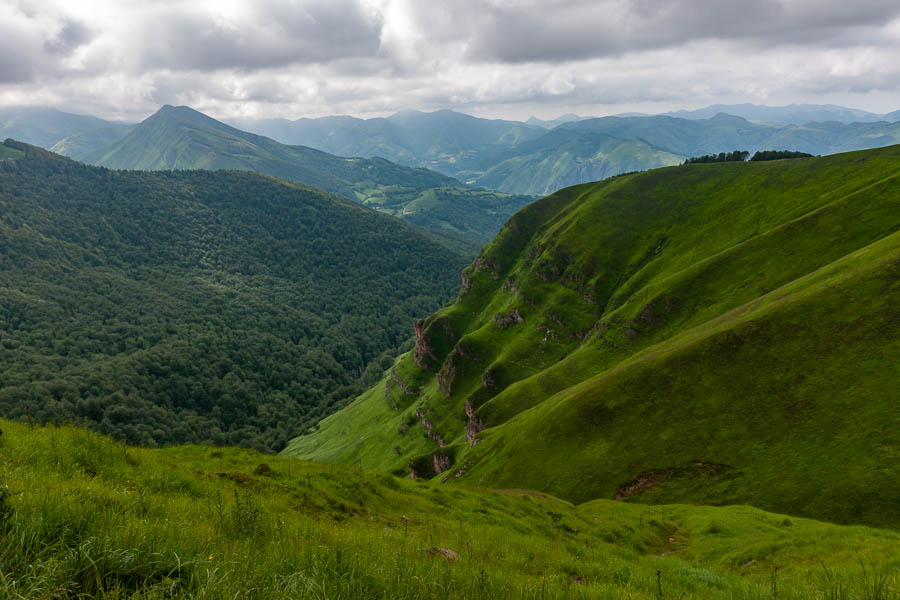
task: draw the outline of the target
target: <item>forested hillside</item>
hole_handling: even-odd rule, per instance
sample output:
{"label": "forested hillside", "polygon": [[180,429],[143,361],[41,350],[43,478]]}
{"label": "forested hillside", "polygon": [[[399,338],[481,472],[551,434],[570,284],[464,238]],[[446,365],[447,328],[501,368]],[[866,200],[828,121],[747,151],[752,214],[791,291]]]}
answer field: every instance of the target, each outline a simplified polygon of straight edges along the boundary
{"label": "forested hillside", "polygon": [[107,147],[78,157],[86,162],[111,168],[152,170],[175,169],[234,169],[255,171],[310,185],[348,198],[446,236],[447,244],[474,253],[496,233],[508,217],[535,198],[466,187],[455,179],[424,168],[408,168],[381,158],[344,158],[303,146],[287,146],[268,138],[238,130],[187,107],[165,106],[138,126],[126,136]]}
{"label": "forested hillside", "polygon": [[538,489],[578,502],[600,497],[652,503],[744,504],[835,521],[897,526],[900,522],[900,412],[896,403],[900,375],[900,145],[887,148],[818,158],[683,165],[567,188],[520,211],[465,272],[457,301],[416,325],[417,344],[379,385],[322,423],[319,431],[292,441],[287,454],[497,487]]}
{"label": "forested hillside", "polygon": [[0,151],[0,414],[24,420],[81,422],[129,442],[149,445],[207,441],[277,450],[293,435],[376,381],[394,351],[410,337],[412,321],[441,306],[457,286],[463,259],[415,228],[347,200],[311,188],[257,174],[221,171],[127,172],[88,166],[9,140]]}

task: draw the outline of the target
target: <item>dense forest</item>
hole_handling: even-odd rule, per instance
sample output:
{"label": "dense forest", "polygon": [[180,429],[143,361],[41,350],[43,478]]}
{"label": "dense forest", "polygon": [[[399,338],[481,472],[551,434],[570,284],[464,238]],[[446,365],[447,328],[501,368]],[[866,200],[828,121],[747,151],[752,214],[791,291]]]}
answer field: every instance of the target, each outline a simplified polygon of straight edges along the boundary
{"label": "dense forest", "polygon": [[128,442],[149,445],[208,441],[272,451],[377,380],[412,333],[412,321],[439,307],[457,288],[464,259],[421,232],[390,217],[308,187],[257,174],[229,171],[133,172],[91,167],[9,140],[3,149],[20,148],[0,165],[0,415],[37,422],[82,422]]}
{"label": "dense forest", "polygon": [[752,162],[814,157],[810,153],[786,150],[762,150],[755,152],[751,157],[748,151],[736,150],[731,152],[699,156],[686,159],[684,164],[707,163],[734,162],[743,162],[748,160]]}

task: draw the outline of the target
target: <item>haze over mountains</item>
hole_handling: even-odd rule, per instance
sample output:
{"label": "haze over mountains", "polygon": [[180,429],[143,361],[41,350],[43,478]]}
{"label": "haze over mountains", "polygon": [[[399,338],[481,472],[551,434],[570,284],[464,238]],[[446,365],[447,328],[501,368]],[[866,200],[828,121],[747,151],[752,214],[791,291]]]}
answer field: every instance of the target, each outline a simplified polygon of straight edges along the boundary
{"label": "haze over mountains", "polygon": [[[28,111],[0,111],[1,134],[48,147],[75,158],[106,165],[133,168],[205,168],[208,164],[253,169],[314,184],[439,230],[485,243],[506,217],[528,200],[483,196],[465,207],[466,212],[494,202],[489,211],[498,216],[474,232],[465,232],[459,219],[424,215],[436,205],[446,206],[461,199],[414,199],[426,189],[460,189],[458,183],[432,176],[433,180],[408,186],[398,201],[396,194],[383,195],[383,188],[398,172],[375,178],[375,190],[360,183],[365,177],[347,174],[347,165],[332,161],[327,168],[344,172],[336,177],[312,173],[304,167],[325,159],[323,155],[296,148],[277,147],[272,140],[291,146],[302,145],[341,157],[383,158],[403,166],[429,169],[471,185],[518,195],[543,195],[572,184],[602,179],[616,174],[677,164],[692,156],[736,150],[795,150],[819,155],[900,143],[900,111],[883,115],[831,105],[797,105],[775,107],[748,105],[716,105],[694,111],[680,111],[666,115],[589,118],[567,115],[549,123],[535,119],[527,122],[482,119],[447,110],[428,113],[406,110],[385,118],[363,119],[341,116],[312,119],[232,119],[238,130],[197,114],[187,120],[185,109],[160,111],[171,120],[181,110],[182,125],[214,127],[218,143],[230,136],[240,138],[241,142],[232,141],[229,159],[206,154],[224,150],[210,147],[210,138],[186,154],[173,127],[130,138],[126,145],[137,145],[126,153],[119,139],[131,131],[132,127],[74,116],[68,124],[64,113],[53,113],[51,118],[27,117]],[[255,144],[254,159],[233,152],[246,143]],[[250,131],[272,139],[265,142],[246,133]],[[156,126],[163,119],[151,117],[146,123]]]}

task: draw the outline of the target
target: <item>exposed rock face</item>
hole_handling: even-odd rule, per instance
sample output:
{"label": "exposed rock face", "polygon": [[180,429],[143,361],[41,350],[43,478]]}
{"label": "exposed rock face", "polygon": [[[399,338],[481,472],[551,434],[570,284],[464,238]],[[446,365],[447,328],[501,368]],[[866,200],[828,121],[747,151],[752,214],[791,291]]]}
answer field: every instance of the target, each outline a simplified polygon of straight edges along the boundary
{"label": "exposed rock face", "polygon": [[471,288],[471,279],[469,275],[466,271],[463,271],[461,277],[461,287],[455,302],[458,303],[462,300],[462,298]]}
{"label": "exposed rock face", "polygon": [[500,264],[483,256],[480,256],[473,262],[472,267],[474,272],[485,271],[489,271],[494,279],[499,279],[500,271]]}
{"label": "exposed rock face", "polygon": [[476,355],[461,342],[453,350],[444,362],[437,378],[439,388],[449,399],[451,395],[453,383],[458,373],[457,361],[458,357],[471,360],[476,360]]}
{"label": "exposed rock face", "polygon": [[438,374],[438,386],[442,393],[444,393],[447,398],[450,398],[452,391],[452,386],[456,376],[456,366],[453,360],[455,354],[455,350],[445,362]]}
{"label": "exposed rock face", "polygon": [[467,440],[470,446],[474,447],[478,442],[477,435],[484,430],[484,424],[482,420],[475,416],[474,412],[474,408],[469,400],[467,398],[465,405],[465,412],[468,418],[468,422],[465,431]]}
{"label": "exposed rock face", "polygon": [[425,335],[425,321],[422,318],[414,323],[415,344],[413,355],[414,362],[421,368],[425,370],[431,370],[425,361],[426,356],[437,361],[437,356],[428,344]]}
{"label": "exposed rock face", "polygon": [[500,314],[494,315],[493,320],[494,326],[500,329],[504,329],[517,324],[523,323],[524,320],[517,308],[513,308],[508,314]]}
{"label": "exposed rock face", "polygon": [[387,405],[391,410],[395,410],[398,408],[396,403],[392,399],[390,396],[392,385],[392,381],[388,379],[385,383],[384,399]]}
{"label": "exposed rock face", "polygon": [[417,407],[415,411],[416,416],[418,417],[428,433],[429,438],[438,443],[441,448],[446,445],[439,434],[435,430],[433,423],[428,420],[422,407]]}
{"label": "exposed rock face", "polygon": [[436,453],[432,455],[433,467],[435,475],[439,474],[449,469],[452,465],[452,461],[450,457],[442,453]]}
{"label": "exposed rock face", "polygon": [[618,487],[613,497],[614,500],[623,500],[631,496],[638,495],[670,480],[687,477],[694,478],[701,476],[709,476],[723,478],[734,478],[742,474],[733,467],[728,465],[698,461],[694,461],[678,467],[671,467],[663,469],[654,469],[640,473],[636,479],[623,484]]}
{"label": "exposed rock face", "polygon": [[[482,384],[485,389],[493,388],[496,384],[494,377],[494,372],[491,368],[483,373],[481,378]],[[467,412],[468,414],[468,407]]]}
{"label": "exposed rock face", "polygon": [[404,394],[409,395],[417,396],[420,391],[420,389],[415,388],[402,379],[399,375],[397,375],[393,369],[390,372],[390,379],[399,386],[402,390]]}

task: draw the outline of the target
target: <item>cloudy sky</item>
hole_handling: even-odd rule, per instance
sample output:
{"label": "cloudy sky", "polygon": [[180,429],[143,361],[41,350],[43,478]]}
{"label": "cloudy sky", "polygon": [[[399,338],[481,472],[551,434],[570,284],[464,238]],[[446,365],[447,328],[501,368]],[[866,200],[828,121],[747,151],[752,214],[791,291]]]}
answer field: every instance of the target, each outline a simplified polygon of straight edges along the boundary
{"label": "cloudy sky", "polygon": [[883,113],[900,109],[900,0],[155,0],[0,0],[0,105],[44,105],[111,118],[141,119],[163,104],[186,104],[220,118],[246,116],[294,118],[332,114],[384,115],[406,108],[429,110],[448,108],[488,117],[523,118],[533,115],[549,119],[567,112],[598,116],[628,111],[659,112],[718,103],[834,103]]}

